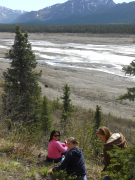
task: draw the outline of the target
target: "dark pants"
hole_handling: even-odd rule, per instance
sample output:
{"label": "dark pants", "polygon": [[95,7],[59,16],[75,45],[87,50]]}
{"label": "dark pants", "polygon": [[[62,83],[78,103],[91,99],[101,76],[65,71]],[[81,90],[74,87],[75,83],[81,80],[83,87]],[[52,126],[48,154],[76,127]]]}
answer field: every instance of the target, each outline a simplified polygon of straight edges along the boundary
{"label": "dark pants", "polygon": [[52,162],[57,163],[61,161],[61,157],[56,159],[52,159],[47,156],[46,159],[48,162]]}

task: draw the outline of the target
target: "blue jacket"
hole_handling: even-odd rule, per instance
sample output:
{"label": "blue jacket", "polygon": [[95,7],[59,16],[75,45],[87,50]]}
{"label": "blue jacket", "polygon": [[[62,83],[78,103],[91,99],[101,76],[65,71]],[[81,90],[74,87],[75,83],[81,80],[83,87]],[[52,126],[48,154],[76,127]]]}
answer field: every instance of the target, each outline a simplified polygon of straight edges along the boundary
{"label": "blue jacket", "polygon": [[86,175],[87,171],[85,165],[85,163],[83,155],[82,150],[76,147],[72,149],[67,151],[65,157],[64,161],[61,164],[61,165],[54,168],[53,169],[54,172],[56,169],[60,169],[62,170],[66,169],[68,175],[69,173],[71,176],[71,174],[75,175],[80,176]]}

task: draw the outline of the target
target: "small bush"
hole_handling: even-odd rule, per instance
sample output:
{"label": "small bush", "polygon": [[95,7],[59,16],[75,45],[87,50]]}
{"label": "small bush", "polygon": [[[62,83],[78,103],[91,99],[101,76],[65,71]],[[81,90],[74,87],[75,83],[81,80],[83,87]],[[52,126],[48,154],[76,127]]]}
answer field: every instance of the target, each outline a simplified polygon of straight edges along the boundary
{"label": "small bush", "polygon": [[66,172],[67,171],[61,170],[57,171],[56,171],[52,173],[53,175],[56,179],[57,180],[72,180],[77,178],[77,176],[73,175],[75,176],[69,176],[71,175],[68,176]]}
{"label": "small bush", "polygon": [[60,109],[61,109],[61,105],[62,106],[60,102],[60,100],[57,96],[57,99],[54,99],[52,103],[52,107],[53,111]]}
{"label": "small bush", "polygon": [[45,167],[41,169],[41,172],[42,176],[47,176],[49,168],[50,167]]}
{"label": "small bush", "polygon": [[111,158],[111,163],[107,169],[108,171],[108,173],[112,180],[134,180],[135,178],[135,144],[134,144],[131,146],[127,147],[123,149],[121,149],[116,146],[114,146],[114,149],[112,151],[108,152],[110,155],[112,159]]}

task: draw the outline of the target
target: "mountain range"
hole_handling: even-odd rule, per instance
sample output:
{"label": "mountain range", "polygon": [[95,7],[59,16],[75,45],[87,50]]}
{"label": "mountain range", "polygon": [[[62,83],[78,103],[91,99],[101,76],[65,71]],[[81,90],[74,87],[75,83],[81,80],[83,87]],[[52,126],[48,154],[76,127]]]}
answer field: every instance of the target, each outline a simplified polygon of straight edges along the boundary
{"label": "mountain range", "polygon": [[3,24],[10,23],[22,14],[26,12],[26,11],[17,10],[13,10],[2,6],[0,6],[0,23],[5,23]]}
{"label": "mountain range", "polygon": [[114,0],[68,0],[67,2],[47,7],[37,11],[26,12],[26,11],[13,10],[0,6],[0,23],[28,24],[49,25],[58,25],[89,24],[98,24],[117,23],[121,24],[121,23],[125,24],[129,23],[130,24],[134,24],[135,22],[135,1],[129,3],[125,3],[117,4],[112,1]]}

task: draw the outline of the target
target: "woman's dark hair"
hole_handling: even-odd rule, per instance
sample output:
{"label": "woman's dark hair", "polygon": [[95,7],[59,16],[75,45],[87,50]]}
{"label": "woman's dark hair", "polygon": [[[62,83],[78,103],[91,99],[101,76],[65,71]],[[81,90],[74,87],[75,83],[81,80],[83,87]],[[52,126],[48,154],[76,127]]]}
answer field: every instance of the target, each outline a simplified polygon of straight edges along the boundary
{"label": "woman's dark hair", "polygon": [[52,140],[55,133],[58,132],[60,136],[60,132],[57,130],[53,130],[50,135],[49,143],[51,140]]}

